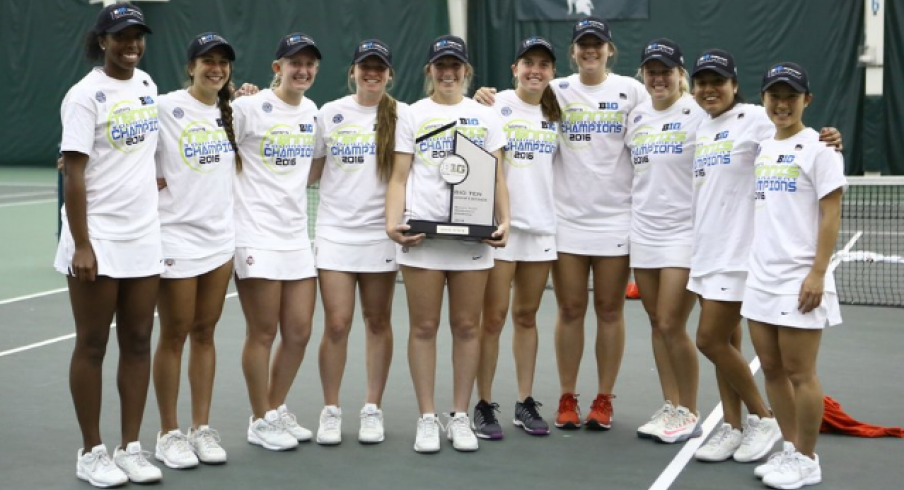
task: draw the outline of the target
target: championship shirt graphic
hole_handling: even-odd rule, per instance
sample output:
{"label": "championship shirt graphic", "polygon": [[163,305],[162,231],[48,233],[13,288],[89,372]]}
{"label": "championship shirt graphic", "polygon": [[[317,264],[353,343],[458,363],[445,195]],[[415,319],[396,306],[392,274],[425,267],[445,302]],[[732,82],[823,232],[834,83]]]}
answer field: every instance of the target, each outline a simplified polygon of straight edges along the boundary
{"label": "championship shirt graphic", "polygon": [[266,131],[261,141],[260,151],[261,159],[268,170],[276,174],[289,174],[296,170],[299,161],[313,156],[315,141],[314,124],[276,124]]}
{"label": "championship shirt graphic", "polygon": [[[454,135],[456,131],[471,139],[474,143],[482,147],[484,146],[488,132],[487,128],[481,125],[477,118],[457,118],[456,125],[417,144],[415,151],[424,163],[432,167],[438,167],[444,158],[453,154],[454,140]],[[416,132],[416,139],[452,122],[448,119],[436,119],[425,121]]]}
{"label": "championship shirt graphic", "polygon": [[112,146],[123,153],[130,153],[136,150],[145,139],[148,134],[158,131],[158,115],[157,106],[152,97],[148,96],[133,100],[129,99],[122,100],[113,105],[108,114],[107,125],[107,138]]}
{"label": "championship shirt graphic", "polygon": [[210,122],[200,121],[193,121],[184,128],[179,137],[179,144],[182,160],[188,167],[197,172],[204,173],[209,173],[218,169],[223,155],[233,152],[233,148],[224,129],[213,126]]}
{"label": "championship shirt graphic", "polygon": [[731,156],[734,146],[734,141],[727,139],[729,135],[729,131],[722,131],[712,139],[708,137],[699,137],[696,145],[694,164],[694,175],[695,179],[702,179],[706,177],[708,168],[713,166],[724,165],[729,165],[731,162]]}
{"label": "championship shirt graphic", "polygon": [[778,155],[777,157],[762,154],[756,159],[755,166],[755,200],[760,208],[766,198],[766,192],[775,192],[796,193],[801,170],[795,161],[795,155],[791,154]]}
{"label": "championship shirt graphic", "polygon": [[541,155],[554,153],[557,147],[557,138],[556,123],[543,121],[542,128],[538,128],[531,121],[517,119],[508,122],[503,126],[506,134],[505,159],[506,163],[516,168],[527,168],[532,166],[534,162]]}
{"label": "championship shirt graphic", "polygon": [[648,125],[639,127],[632,140],[631,146],[632,162],[637,173],[643,173],[649,170],[649,156],[655,154],[682,154],[684,150],[684,145],[687,139],[687,132],[681,130],[681,122],[663,124],[661,128]]}
{"label": "championship shirt graphic", "polygon": [[587,103],[580,102],[568,104],[563,110],[563,141],[569,148],[576,149],[589,148],[594,137],[601,137],[598,135],[614,133],[619,134],[624,131],[625,114],[619,110],[619,102],[600,102],[594,105]]}
{"label": "championship shirt graphic", "polygon": [[347,173],[354,173],[360,171],[364,166],[367,156],[376,155],[376,134],[372,129],[372,124],[369,128],[350,124],[333,129],[327,139],[327,145],[330,149],[330,159],[337,168]]}

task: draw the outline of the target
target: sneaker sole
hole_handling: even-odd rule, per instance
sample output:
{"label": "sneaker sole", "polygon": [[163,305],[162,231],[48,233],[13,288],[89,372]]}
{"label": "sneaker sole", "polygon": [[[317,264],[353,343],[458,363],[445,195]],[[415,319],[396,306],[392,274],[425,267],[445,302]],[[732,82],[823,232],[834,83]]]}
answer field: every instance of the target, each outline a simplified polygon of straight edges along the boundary
{"label": "sneaker sole", "polygon": [[599,431],[607,431],[611,429],[611,421],[609,425],[605,425],[596,420],[589,420],[584,423],[584,425],[588,430]]}
{"label": "sneaker sole", "polygon": [[316,439],[317,444],[325,446],[333,446],[338,445],[342,442],[341,439],[336,441],[324,441],[318,438],[317,441]]}
{"label": "sneaker sole", "polygon": [[417,444],[416,443],[413,447],[414,451],[420,454],[434,454],[439,452],[440,451],[440,447],[432,448],[426,448],[422,449],[417,446]]}
{"label": "sneaker sole", "polygon": [[384,442],[386,436],[382,436],[378,439],[374,439],[372,440],[359,437],[358,442],[362,444],[369,445],[378,444]]}
{"label": "sneaker sole", "polygon": [[472,424],[471,428],[474,433],[479,439],[492,440],[500,440],[504,438],[504,433],[502,432],[495,434],[486,434],[480,431]]}
{"label": "sneaker sole", "polygon": [[199,462],[203,464],[212,465],[222,465],[226,463],[228,458],[224,457],[222,459],[218,458],[211,458],[203,459],[199,457]]}
{"label": "sneaker sole", "polygon": [[551,430],[547,429],[530,429],[517,419],[513,421],[514,425],[523,429],[527,433],[531,435],[549,435]]}
{"label": "sneaker sole", "polygon": [[124,481],[120,482],[110,483],[104,483],[96,481],[91,478],[86,474],[77,468],[77,478],[87,482],[93,486],[99,488],[110,488],[115,487],[122,486],[129,482],[128,476]]}
{"label": "sneaker sole", "polygon": [[821,483],[821,475],[816,478],[808,478],[801,481],[786,485],[774,485],[765,484],[772,488],[776,488],[780,490],[796,490],[801,488],[805,486],[816,485]]}
{"label": "sneaker sole", "polygon": [[297,441],[295,446],[291,446],[283,447],[275,446],[267,443],[255,436],[251,433],[249,433],[247,439],[248,443],[259,446],[272,451],[286,451],[294,449],[297,447]]}
{"label": "sneaker sole", "polygon": [[646,439],[650,439],[652,438],[652,434],[644,432],[638,430],[636,433],[638,438]]}
{"label": "sneaker sole", "polygon": [[581,427],[581,423],[580,422],[576,423],[571,422],[561,423],[557,421],[555,424],[556,427],[563,430],[576,430],[580,428]]}
{"label": "sneaker sole", "polygon": [[191,469],[197,467],[201,461],[194,463],[183,464],[173,463],[166,459],[161,453],[155,452],[155,459],[161,462],[167,467],[173,469]]}

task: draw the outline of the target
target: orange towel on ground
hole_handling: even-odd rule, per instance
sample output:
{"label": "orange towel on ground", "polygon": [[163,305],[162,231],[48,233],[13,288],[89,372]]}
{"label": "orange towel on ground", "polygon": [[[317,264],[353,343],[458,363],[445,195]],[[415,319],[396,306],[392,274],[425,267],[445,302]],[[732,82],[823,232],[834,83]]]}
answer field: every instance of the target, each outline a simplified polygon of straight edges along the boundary
{"label": "orange towel on ground", "polygon": [[900,438],[904,437],[904,430],[900,427],[885,427],[867,424],[855,420],[843,411],[841,405],[835,400],[828,396],[824,396],[824,414],[820,432],[829,433],[835,433],[860,437],[868,437],[872,438],[881,437],[896,437]]}

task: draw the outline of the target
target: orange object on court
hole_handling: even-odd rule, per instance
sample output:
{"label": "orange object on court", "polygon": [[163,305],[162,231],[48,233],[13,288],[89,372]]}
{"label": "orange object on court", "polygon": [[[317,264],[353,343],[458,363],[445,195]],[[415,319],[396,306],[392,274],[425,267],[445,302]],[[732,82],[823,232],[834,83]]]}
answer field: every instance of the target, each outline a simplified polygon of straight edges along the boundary
{"label": "orange object on court", "polygon": [[639,289],[635,282],[630,282],[626,289],[626,298],[631,299],[640,299],[640,294]]}
{"label": "orange object on court", "polygon": [[884,427],[860,422],[854,419],[844,412],[840,404],[829,396],[824,396],[824,414],[820,432],[829,433],[835,433],[860,437],[866,437],[870,438],[881,437],[896,437],[900,438],[904,437],[904,430],[900,427]]}

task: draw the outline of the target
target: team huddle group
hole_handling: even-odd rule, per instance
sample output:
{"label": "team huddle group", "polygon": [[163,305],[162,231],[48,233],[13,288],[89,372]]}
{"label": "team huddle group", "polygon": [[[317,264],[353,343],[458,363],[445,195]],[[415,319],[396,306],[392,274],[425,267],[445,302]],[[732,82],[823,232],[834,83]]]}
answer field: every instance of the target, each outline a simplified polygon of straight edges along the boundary
{"label": "team huddle group", "polygon": [[[128,3],[104,7],[84,41],[88,59],[102,63],[68,91],[61,108],[65,207],[55,268],[67,276],[76,331],[69,381],[84,444],[78,455],[77,476],[98,488],[162,478],[137,441],[151,378],[161,418],[153,456],[171,469],[226,462],[227,456],[209,419],[216,364],[214,334],[233,275],[247,326],[241,361],[251,408],[247,441],[271,450],[288,450],[313,437],[320,444],[339,444],[343,436],[339,394],[358,295],[366,330],[366,389],[357,438],[364,444],[384,441],[382,402],[394,346],[391,309],[398,270],[403,274],[409,321],[408,363],[421,416],[417,419],[414,451],[439,452],[442,434],[460,451],[478,450],[478,439],[503,439],[493,389],[501,332],[511,311],[518,396],[507,409],[516,426],[535,436],[551,432],[532,393],[538,346],[536,315],[551,272],[557,305],[555,347],[561,393],[553,423],[560,429],[608,430],[613,422],[613,393],[624,349],[624,294],[632,269],[648,318],[664,403],[636,434],[668,444],[702,436],[697,403],[699,349],[715,366],[725,421],[695,455],[705,461],[759,462],[783,439],[785,445],[754,470],[767,486],[788,490],[821,482],[816,446],[823,396],[815,368],[823,327],[841,322],[829,261],[838,231],[844,179],[839,132],[804,127],[801,114],[813,98],[805,69],[791,62],[772,65],[763,76],[762,107],[741,101],[734,58],[725,50],[709,49],[687,65],[676,42],[658,38],[643,47],[637,79],[612,73],[608,67],[617,51],[608,22],[592,16],[576,22],[567,57],[578,73],[555,79],[556,49],[545,39],[531,36],[518,43],[512,68],[514,90],[483,88],[466,98],[473,72],[464,40],[447,34],[430,44],[424,70],[426,98],[410,105],[394,100],[386,90],[394,75],[390,47],[375,38],[358,43],[348,69],[350,95],[319,107],[304,96],[317,76],[321,54],[313,38],[296,32],[280,39],[272,66],[275,77],[268,89],[231,83],[236,50],[217,33],[200,34],[190,41],[185,63],[189,87],[160,96],[150,76],[137,68],[150,30],[140,9]],[[407,220],[448,221],[451,189],[439,171],[458,131],[496,156],[495,231],[487,241],[441,240],[410,233]],[[310,339],[318,285],[325,319],[318,359],[324,402],[316,434],[300,425],[285,403]],[[101,368],[114,315],[120,352],[118,385],[121,402],[122,440],[110,457],[100,435]],[[446,290],[453,345],[453,404],[443,427],[434,404],[438,327]],[[584,346],[584,319],[591,297],[596,315],[597,394],[583,416],[575,386]],[[176,412],[185,341],[190,345],[191,426],[182,433]],[[742,316],[763,366],[769,405],[761,396],[740,349]],[[320,181],[315,241],[307,236],[307,185]],[[696,342],[687,333],[686,322],[695,304],[702,306]],[[159,340],[151,362],[150,346],[155,307],[160,317]],[[475,383],[479,400],[470,411]]]}

